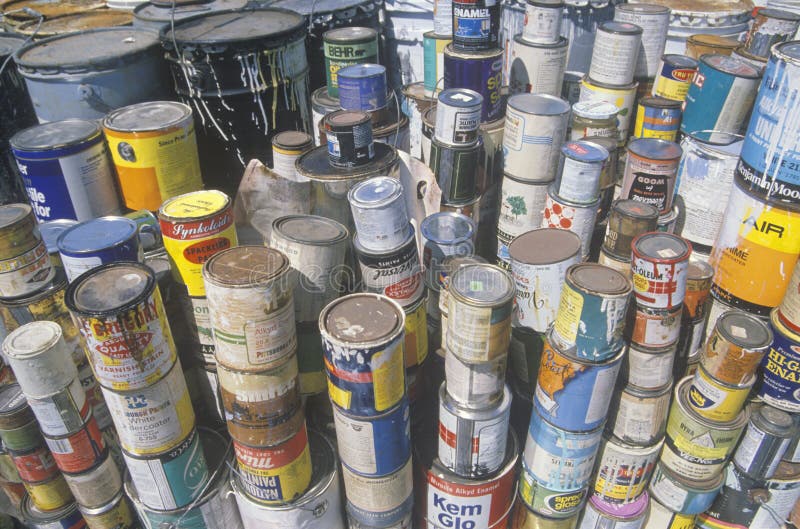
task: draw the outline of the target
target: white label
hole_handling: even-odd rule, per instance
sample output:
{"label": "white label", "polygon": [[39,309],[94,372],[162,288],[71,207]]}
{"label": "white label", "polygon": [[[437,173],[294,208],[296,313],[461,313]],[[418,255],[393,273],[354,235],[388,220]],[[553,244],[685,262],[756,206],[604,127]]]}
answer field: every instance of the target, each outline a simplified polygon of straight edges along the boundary
{"label": "white label", "polygon": [[[508,432],[508,411],[489,420],[481,421],[464,420],[459,422],[458,418],[447,410],[444,406],[440,405],[438,455],[443,465],[451,470],[457,468],[472,471],[479,469],[491,472],[500,468],[505,458],[505,450]],[[459,430],[470,427],[471,433],[470,439],[459,439],[464,433]],[[470,446],[463,446],[462,442],[468,442]]]}
{"label": "white label", "polygon": [[620,365],[619,363],[613,367],[597,372],[595,382],[589,404],[586,413],[584,421],[587,423],[592,423],[603,419],[607,414],[610,401],[610,396],[613,392]]}
{"label": "white label", "polygon": [[363,510],[373,512],[387,512],[397,508],[411,496],[413,488],[413,475],[411,458],[408,463],[396,473],[374,478],[367,478],[356,475],[343,466],[342,475],[346,492],[346,498],[355,506]]}
{"label": "white label", "polygon": [[[750,422],[747,427],[744,435],[739,444],[734,455],[733,459],[739,468],[747,470],[758,452],[758,450],[766,435],[766,434]],[[779,458],[775,458],[777,466]]]}
{"label": "white label", "polygon": [[86,272],[102,265],[103,261],[98,257],[91,256],[78,258],[66,255],[62,253],[60,256],[68,281],[71,282],[80,275]]}
{"label": "white label", "polygon": [[295,165],[295,161],[301,156],[298,154],[284,154],[273,149],[273,172],[288,180],[296,182],[310,182],[308,178],[297,173]]}
{"label": "white label", "polygon": [[620,401],[616,416],[611,418],[613,422],[613,432],[619,438],[627,442],[648,444],[654,441],[663,430],[667,419],[669,401],[669,394],[661,397],[642,399],[623,392]]}
{"label": "white label", "polygon": [[[538,444],[532,436],[528,435],[523,454],[523,458],[527,468],[532,474],[548,488],[556,490],[578,488],[588,483],[593,470],[600,439],[600,433],[584,441],[578,441],[571,439],[566,439],[558,441],[558,448],[562,448],[560,453],[553,453]],[[595,449],[591,451],[590,456],[578,457],[564,457],[571,451],[586,451],[587,445],[593,445]],[[561,446],[566,443],[570,448]]]}
{"label": "white label", "polygon": [[653,492],[654,498],[672,510],[678,512],[682,510],[687,499],[689,492],[679,487],[663,474],[658,474],[652,482],[650,486]]}
{"label": "white label", "polygon": [[596,31],[594,45],[592,49],[592,57],[589,70],[589,77],[596,82],[618,86],[630,84],[633,80],[642,35],[626,35],[602,31]]}
{"label": "white label", "polygon": [[139,498],[145,505],[158,507],[162,509],[175,509],[177,506],[172,494],[161,494],[161,491],[167,491],[171,490],[170,484],[163,467],[157,459],[152,461],[135,459],[128,456],[123,451],[123,456],[127,468],[131,475],[131,479],[135,485]]}
{"label": "white label", "polygon": [[292,300],[281,309],[268,315],[266,319],[256,322],[248,321],[245,325],[244,331],[246,344],[248,361],[253,364],[263,364],[270,363],[289,354],[296,348],[296,334],[294,318],[294,306]]}
{"label": "white label", "polygon": [[83,425],[83,419],[80,414],[86,404],[86,396],[80,381],[76,377],[66,390],[53,396],[39,399],[28,397],[28,403],[34,414],[42,432],[50,436],[59,436],[73,433]]}
{"label": "white label", "polygon": [[501,194],[500,213],[498,221],[498,230],[512,236],[517,236],[528,231],[541,227],[547,194],[547,185],[541,185],[522,182],[504,177],[501,188]]}
{"label": "white label", "polygon": [[674,350],[659,354],[645,353],[631,347],[628,351],[627,359],[629,367],[628,374],[628,383],[643,389],[652,389],[662,387],[670,380],[674,358]]}
{"label": "white label", "polygon": [[335,405],[333,411],[339,456],[343,463],[355,471],[366,474],[375,474],[377,470],[377,465],[372,423],[368,421],[360,421],[344,416]]}
{"label": "white label", "polygon": [[[528,117],[509,106],[507,110],[503,140],[503,147],[505,155],[505,172],[510,175],[528,181],[548,182],[555,179],[560,153],[560,146],[566,136],[568,113],[562,116]],[[531,165],[531,160],[538,160],[535,165]]]}
{"label": "white label", "polygon": [[635,24],[643,29],[641,44],[639,51],[635,74],[636,78],[653,78],[656,74],[659,61],[664,52],[670,16],[668,12],[653,14],[638,13],[634,11],[624,11],[618,9],[614,11],[614,20]]}
{"label": "white label", "polygon": [[46,443],[51,452],[58,454],[64,455],[71,454],[74,452],[73,448],[69,439],[59,439],[45,438]]}
{"label": "white label", "polygon": [[474,364],[466,364],[461,361],[453,354],[445,351],[445,376],[447,383],[447,392],[457,401],[463,403],[473,402],[477,400],[482,400],[502,392],[506,365],[505,361],[497,362],[497,361]]}
{"label": "white label", "polygon": [[562,167],[560,179],[557,186],[557,193],[562,199],[579,203],[589,203],[593,202],[597,199],[599,191],[600,176],[603,165],[602,163],[591,163],[579,161],[569,157],[565,157]]}
{"label": "white label", "polygon": [[679,338],[680,330],[680,320],[678,315],[673,315],[663,319],[645,319],[645,337],[643,345],[650,346],[663,346],[672,344]]}
{"label": "white label", "polygon": [[736,326],[731,326],[730,331],[733,336],[738,338],[742,338],[746,339],[748,335],[747,334],[747,330],[744,328]]}
{"label": "white label", "polygon": [[573,258],[563,262],[545,266],[522,264],[512,259],[511,267],[516,286],[516,305],[515,318],[519,325],[529,327],[538,332],[545,332],[550,324],[555,320],[560,302],[562,289],[567,268],[581,260],[577,253]]}
{"label": "white label", "polygon": [[553,44],[558,42],[560,35],[562,16],[562,9],[560,5],[541,7],[527,2],[524,19],[523,36],[527,41],[544,44]]}
{"label": "white label", "polygon": [[448,318],[448,343],[449,351],[465,360],[476,361],[488,361],[489,353],[492,308],[472,307],[455,302],[450,302]]}

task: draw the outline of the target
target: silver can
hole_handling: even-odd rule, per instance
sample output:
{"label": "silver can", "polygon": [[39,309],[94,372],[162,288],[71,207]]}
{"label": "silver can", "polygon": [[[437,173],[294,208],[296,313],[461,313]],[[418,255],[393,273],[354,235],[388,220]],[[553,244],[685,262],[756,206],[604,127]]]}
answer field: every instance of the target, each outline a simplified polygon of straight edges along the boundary
{"label": "silver can", "polygon": [[524,39],[530,42],[542,44],[552,44],[558,42],[561,36],[561,23],[563,16],[564,2],[540,2],[532,0],[525,3],[525,14],[522,35]]}
{"label": "silver can", "polygon": [[634,386],[628,385],[618,394],[617,399],[610,415],[610,429],[616,437],[625,442],[637,446],[650,446],[664,436],[669,409],[672,385],[672,378],[664,386],[651,390],[644,390]]}
{"label": "silver can", "polygon": [[529,182],[520,180],[508,175],[504,175],[501,188],[501,199],[499,216],[497,226],[498,231],[510,238],[518,236],[528,231],[540,228],[544,211],[548,187],[551,182]]}
{"label": "silver can", "polygon": [[430,286],[436,285],[441,271],[444,259],[448,256],[472,256],[475,250],[474,241],[477,228],[475,222],[467,216],[452,212],[440,212],[427,217],[420,223],[420,232],[424,241],[423,258],[423,265],[425,269],[425,283]]}
{"label": "silver can", "polygon": [[475,91],[463,88],[452,88],[444,90],[439,93],[436,114],[436,124],[434,134],[436,140],[447,145],[472,145],[478,140],[478,131],[481,121],[481,114],[483,102],[483,96]]}
{"label": "silver can", "polygon": [[471,409],[484,409],[495,405],[503,396],[505,376],[508,357],[504,355],[495,358],[489,362],[467,363],[454,354],[449,354],[445,350],[445,378],[447,382],[447,393],[458,406]]}
{"label": "silver can", "polygon": [[380,252],[394,250],[401,246],[408,239],[408,231],[409,219],[403,194],[403,187],[398,179],[385,176],[379,176],[357,183],[348,193],[348,197],[355,227],[360,243],[363,247],[372,252]]}
{"label": "silver can", "polygon": [[627,22],[607,21],[599,25],[596,32],[591,61],[588,76],[592,81],[613,86],[622,86],[632,83],[636,69],[643,31],[641,27]]}
{"label": "silver can", "polygon": [[655,4],[640,3],[614,5],[614,21],[634,24],[642,28],[642,36],[634,76],[638,78],[655,78],[661,55],[664,53],[671,13],[669,7]]}
{"label": "silver can", "polygon": [[517,35],[514,39],[510,49],[509,86],[511,93],[518,93],[522,92],[560,96],[568,58],[568,39],[563,37],[551,44],[533,43],[525,39],[521,35]]}
{"label": "silver can", "polygon": [[561,148],[561,157],[558,175],[553,185],[553,189],[559,197],[565,200],[581,204],[594,203],[599,198],[600,186],[600,177],[605,163],[609,157],[609,152],[603,147],[586,141],[579,140],[566,142]]}
{"label": "silver can", "polygon": [[[519,94],[509,97],[503,139],[504,154],[504,173],[523,181],[548,182],[555,179],[560,153],[559,149],[565,138],[569,122],[570,106],[562,99],[551,95]],[[537,160],[533,168],[531,160]]]}
{"label": "silver can", "polygon": [[358,233],[353,240],[353,247],[361,270],[363,291],[382,294],[396,301],[403,307],[411,306],[418,302],[424,295],[425,287],[420,266],[415,235],[413,228],[409,223],[407,227],[407,237],[404,243],[396,249],[380,252],[374,252],[367,249],[362,245]]}

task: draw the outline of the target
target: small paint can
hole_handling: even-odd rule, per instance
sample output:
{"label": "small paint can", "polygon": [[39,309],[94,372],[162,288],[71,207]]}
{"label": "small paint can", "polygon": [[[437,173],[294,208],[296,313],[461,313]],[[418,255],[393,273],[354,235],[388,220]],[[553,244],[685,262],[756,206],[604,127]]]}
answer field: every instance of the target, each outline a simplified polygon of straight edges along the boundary
{"label": "small paint can", "polygon": [[462,214],[451,212],[439,212],[426,217],[420,224],[420,230],[423,240],[423,265],[425,269],[425,284],[430,285],[436,285],[439,277],[443,270],[443,262],[447,256],[458,256],[463,257],[473,255],[475,250],[474,242],[477,226],[473,220]]}
{"label": "small paint can", "polygon": [[375,477],[367,477],[353,473],[347,466],[342,466],[342,475],[344,484],[348,518],[353,519],[362,527],[388,527],[394,529],[399,522],[407,517],[410,512],[413,499],[413,472],[412,461],[410,456],[401,469],[388,475]]}
{"label": "small paint can", "polygon": [[572,232],[580,237],[582,245],[581,255],[584,260],[588,258],[592,236],[601,198],[590,204],[579,204],[565,200],[558,196],[552,184],[548,189],[548,193],[544,209],[542,227],[564,229]]}
{"label": "small paint can", "polygon": [[737,134],[741,133],[745,126],[745,119],[753,104],[761,76],[760,72],[752,66],[735,58],[722,55],[713,54],[700,57],[697,71],[687,92],[680,131],[686,134],[701,130],[715,130]]}
{"label": "small paint can", "polygon": [[54,477],[46,481],[38,482],[23,482],[24,487],[30,499],[32,506],[41,511],[55,511],[75,501],[63,476],[59,474]]}
{"label": "small paint can", "polygon": [[218,364],[217,371],[219,391],[225,412],[225,419],[252,426],[256,426],[265,423],[272,425],[285,421],[296,412],[300,405],[299,377],[297,357],[291,354],[285,361],[267,370],[256,372],[235,371]]}
{"label": "small paint can", "polygon": [[766,403],[777,408],[794,413],[800,412],[800,356],[800,334],[795,333],[786,327],[778,317],[778,310],[773,310],[770,320],[771,327],[774,337],[770,349],[762,361],[761,368],[761,383],[757,394]]}
{"label": "small paint can", "polygon": [[568,60],[568,39],[564,37],[559,38],[551,43],[537,43],[529,41],[521,35],[516,35],[510,45],[510,56],[507,60],[508,78],[510,93],[530,93],[540,95],[560,96]]}
{"label": "small paint can", "polygon": [[684,514],[698,514],[708,510],[724,483],[726,476],[722,473],[710,479],[688,481],[679,477],[664,467],[662,463],[657,463],[650,482],[649,490],[650,496],[672,511]]}
{"label": "small paint can", "polygon": [[624,345],[624,336],[625,318],[630,300],[631,282],[619,272],[595,263],[581,263],[570,266],[566,272],[556,319],[550,336],[554,346],[581,361],[602,363],[616,357]]}
{"label": "small paint can", "polygon": [[488,50],[497,47],[500,16],[500,3],[495,0],[453,0],[452,5],[453,24],[452,28],[453,36],[453,45],[455,49],[463,51],[476,50]]}
{"label": "small paint can", "polygon": [[328,93],[327,86],[322,86],[312,92],[311,97],[312,121],[312,136],[316,146],[320,146],[324,144],[321,140],[324,140],[324,133],[323,118],[328,114],[341,109],[338,97],[331,97]]}
{"label": "small paint can", "polygon": [[658,388],[652,389],[643,389],[636,386],[627,385],[615,397],[612,403],[612,410],[608,429],[622,442],[635,446],[651,446],[663,438],[668,417],[672,388],[672,378],[666,384]]}
{"label": "small paint can", "polygon": [[328,95],[335,98],[339,95],[338,77],[337,73],[342,68],[362,63],[378,63],[378,34],[374,29],[366,27],[339,27],[326,31],[323,35],[323,50],[325,61],[327,91]]}
{"label": "small paint can", "polygon": [[524,465],[524,472],[531,474],[537,483],[550,490],[557,491],[572,491],[585,488],[590,484],[597,454],[602,440],[602,426],[587,432],[571,432],[560,429],[547,422],[546,418],[537,408],[532,414],[522,457]]}
{"label": "small paint can", "polygon": [[502,118],[503,102],[501,95],[503,56],[504,50],[499,48],[482,51],[465,51],[457,49],[454,43],[446,46],[444,50],[444,89],[455,88],[465,88],[473,90],[483,96],[483,106],[481,116],[481,122],[491,122]]}
{"label": "small paint can", "polygon": [[657,349],[642,347],[635,343],[629,343],[627,349],[626,364],[627,383],[631,386],[645,390],[655,390],[671,383],[671,379],[677,344]]}
{"label": "small paint can", "polygon": [[483,104],[483,96],[475,91],[467,89],[447,89],[440,92],[437,97],[436,125],[434,132],[434,138],[443,145],[473,145],[478,139],[478,130],[481,120],[481,111]]}
{"label": "small paint can", "polygon": [[372,125],[370,116],[365,112],[346,110],[338,110],[323,116],[323,127],[326,137],[329,163],[334,167],[349,168],[368,164],[375,156],[372,132]]}
{"label": "small paint can", "polygon": [[666,54],[661,57],[658,67],[652,94],[668,100],[683,102],[691,84],[692,79],[698,68],[698,61],[690,57],[684,55],[670,54]]}
{"label": "small paint can", "polygon": [[26,395],[29,404],[35,415],[43,434],[54,436],[65,435],[80,429],[89,416],[91,410],[91,406],[86,398],[81,384],[77,376],[72,381],[60,389],[53,391],[49,394],[36,397]]}
{"label": "small paint can", "polygon": [[[541,357],[534,402],[536,408],[550,423],[559,428],[574,432],[583,432],[595,429],[605,422],[614,387],[624,354],[624,350],[606,362],[598,363],[572,357],[569,352],[560,350],[552,341],[552,329],[548,334]],[[565,379],[565,373],[572,374]]]}
{"label": "small paint can", "polygon": [[100,217],[76,225],[62,232],[57,241],[60,257],[69,282],[73,281],[82,274],[101,265],[121,261],[140,262],[144,259],[140,243],[138,227],[134,221],[123,217]]}
{"label": "small paint can", "polygon": [[576,514],[567,518],[560,519],[547,517],[531,510],[519,496],[515,504],[515,506],[510,528],[514,529],[576,529],[579,516]]}
{"label": "small paint can", "polygon": [[404,307],[412,306],[424,297],[425,287],[419,262],[415,233],[411,225],[406,224],[406,237],[402,245],[395,249],[388,251],[372,251],[365,248],[361,243],[361,236],[357,233],[353,240],[353,246],[360,269],[362,281],[362,289],[367,292],[384,295],[392,299]]}
{"label": "small paint can", "polygon": [[[337,71],[338,98],[343,111],[363,112],[376,111],[386,108],[388,104],[387,77],[386,67],[376,64],[363,62],[342,68]],[[330,123],[327,115],[325,120]]]}
{"label": "small paint can", "polygon": [[65,473],[77,474],[86,472],[98,464],[107,453],[105,442],[96,420],[90,412],[84,424],[74,431],[64,435],[52,436],[46,433],[44,435],[45,441],[60,470]]}
{"label": "small paint can", "polygon": [[631,127],[633,123],[631,119],[634,113],[638,82],[620,86],[603,83],[591,79],[587,76],[581,80],[579,101],[604,101],[614,104],[619,110],[617,117],[617,126],[619,145],[624,146],[627,141]]}
{"label": "small paint can", "polygon": [[[441,86],[444,74],[444,48],[452,42],[452,20],[448,19],[448,26],[449,30],[448,34],[436,31],[430,31],[423,34],[424,65],[423,63],[424,91],[426,97],[433,97],[441,90]],[[452,2],[439,1],[443,4],[448,4],[448,8],[452,7]]]}
{"label": "small paint can", "polygon": [[447,389],[448,397],[459,407],[480,410],[496,406],[497,402],[501,400],[504,394],[504,383],[507,364],[507,355],[502,355],[488,362],[468,363],[451,353],[445,353],[445,377],[448,382]]}
{"label": "small paint can", "polygon": [[141,388],[154,383],[166,376],[177,360],[177,354],[154,273],[148,266],[135,263],[120,262],[104,265],[94,269],[70,284],[65,294],[65,302],[81,334],[83,344],[98,382],[102,387],[118,390],[131,390]]}
{"label": "small paint can", "polygon": [[54,458],[44,442],[37,438],[38,445],[34,447],[20,451],[8,449],[8,455],[12,462],[12,467],[15,469],[10,477],[29,483],[46,481],[51,479],[59,473],[59,469]]}
{"label": "small paint can", "polygon": [[55,270],[51,263],[45,243],[40,238],[38,231],[36,229],[33,245],[19,255],[14,249],[13,257],[0,259],[0,294],[4,298],[15,298],[27,296],[46,286],[51,281],[55,274]]}
{"label": "small paint can", "polygon": [[21,131],[8,140],[30,203],[37,220],[42,222],[57,219],[71,219],[83,221],[102,216],[120,214],[121,205],[116,188],[114,170],[100,125],[95,122],[75,119],[39,124]]}
{"label": "small paint can", "polygon": [[659,309],[642,306],[637,304],[634,313],[633,325],[629,328],[630,340],[641,347],[656,348],[672,345],[678,343],[681,327],[683,309],[682,305],[666,309]]}
{"label": "small paint can", "polygon": [[[295,166],[295,162],[300,156],[314,147],[314,139],[306,132],[289,130],[280,132],[274,135],[271,140],[272,150],[272,167],[274,172],[290,181],[303,182],[308,181],[303,177],[298,175]],[[366,29],[364,28],[341,28],[344,29]]]}
{"label": "small paint can", "polygon": [[767,405],[756,407],[752,412],[747,426],[732,459],[738,469],[748,477],[760,482],[769,479],[774,475],[781,460],[789,447],[794,430],[794,424],[791,416],[787,413]]}
{"label": "small paint can", "polygon": [[705,34],[697,34],[689,36],[686,41],[686,55],[697,60],[703,55],[708,54],[713,54],[730,55],[734,49],[742,45],[737,38],[730,38],[707,33]]}
{"label": "small paint can", "polygon": [[447,342],[448,352],[458,356],[466,363],[487,362],[505,354],[509,346],[515,289],[514,282],[510,274],[496,266],[485,264],[474,264],[458,268],[450,278],[448,287],[447,334]]}
{"label": "small paint can", "polygon": [[134,210],[144,209],[156,211],[165,199],[203,188],[192,109],[186,104],[170,101],[149,101],[119,108],[108,113],[102,121],[103,129],[114,164],[125,207]]}
{"label": "small paint can", "polygon": [[[150,508],[160,510],[170,510],[188,505],[196,499],[208,482],[209,470],[197,430],[193,428],[185,439],[181,440],[177,445],[164,452],[143,457],[124,450],[122,454],[130,479],[138,494],[138,500]],[[208,430],[204,430],[204,437],[212,436],[216,439],[208,439],[209,443],[216,441],[217,434],[211,434]]]}
{"label": "small paint can", "polygon": [[606,149],[598,145],[578,140],[564,143],[561,147],[561,157],[556,179],[552,188],[555,193],[560,199],[570,202],[581,204],[596,203],[599,197],[600,185],[600,177],[604,164],[609,159],[609,154]]}
{"label": "small paint can", "polygon": [[304,424],[289,440],[271,447],[259,447],[244,445],[234,439],[233,445],[238,467],[238,474],[242,487],[247,494],[263,503],[284,503],[295,499],[304,493],[310,484],[312,471],[306,426]]}
{"label": "small paint can", "polygon": [[636,138],[654,138],[672,142],[677,140],[682,113],[680,102],[656,96],[648,96],[638,99],[634,127],[632,136]]}
{"label": "small paint can", "polygon": [[19,385],[14,382],[0,387],[0,435],[6,448],[14,450],[27,450],[35,446],[40,442],[39,427],[34,415]]}
{"label": "small paint can", "polygon": [[767,325],[759,319],[740,311],[727,311],[718,318],[711,335],[702,351],[701,361],[705,371],[716,380],[733,385],[746,384],[754,375],[759,364],[773,341],[773,334]]}
{"label": "small paint can", "polygon": [[626,504],[611,503],[602,499],[598,495],[593,495],[588,502],[580,522],[578,529],[641,529],[646,522],[649,512],[649,496],[646,491],[634,501]]}
{"label": "small paint can", "polygon": [[653,138],[637,138],[630,141],[627,147],[627,153],[620,197],[626,199],[631,199],[654,205],[662,215],[671,210],[679,162],[683,151],[678,144],[664,140]]}
{"label": "small paint can", "polygon": [[121,475],[114,459],[110,456],[110,452],[106,451],[99,463],[88,471],[79,473],[70,473],[64,472],[64,476],[75,499],[81,507],[92,509],[99,508],[106,504],[113,502],[115,497],[122,491],[123,484]]}
{"label": "small paint can", "polygon": [[632,23],[613,21],[607,21],[599,24],[597,28],[588,77],[593,81],[615,86],[620,86],[632,83],[637,65],[637,61],[642,38],[642,28]]}
{"label": "small paint can", "polygon": [[332,402],[353,415],[363,417],[378,415],[396,406],[405,394],[404,362],[403,351],[405,315],[400,305],[385,296],[364,293],[345,296],[329,304],[320,315],[319,324],[322,337],[326,370],[329,379],[328,388]]}
{"label": "small paint can", "polygon": [[680,306],[684,300],[686,288],[686,276],[691,248],[691,244],[679,237],[668,233],[650,232],[637,236],[632,243],[632,256],[633,290],[638,304],[649,308],[672,308]]}
{"label": "small paint can", "polygon": [[521,326],[528,327],[542,334],[556,318],[561,296],[562,286],[569,268],[580,261],[580,239],[572,232],[550,228],[544,228],[524,233],[515,239],[508,248],[511,259],[511,270],[516,286],[515,302],[516,300],[515,323]]}
{"label": "small paint can", "polygon": [[786,41],[793,40],[800,26],[800,16],[791,11],[761,7],[755,12],[753,23],[745,38],[744,49],[755,56],[768,58],[774,45]]}
{"label": "small paint can", "polygon": [[546,1],[540,2],[535,0],[525,1],[525,14],[522,31],[522,37],[526,40],[530,42],[542,44],[552,44],[558,42],[560,38],[561,23],[563,17],[564,3],[559,1],[552,2]]}
{"label": "small paint can", "polygon": [[137,526],[138,521],[126,495],[121,489],[116,497],[107,503],[95,508],[85,506],[79,504],[78,508],[89,529],[131,529]]}
{"label": "small paint can", "polygon": [[21,516],[26,526],[32,529],[85,529],[87,524],[79,511],[76,503],[71,500],[53,509],[45,509],[35,501],[35,497],[29,495],[24,498],[22,503],[19,508],[21,512]]}
{"label": "small paint can", "polygon": [[572,104],[572,118],[570,126],[570,138],[574,140],[580,139],[591,136],[617,138],[617,117],[619,110],[614,104],[603,101],[585,101]]}
{"label": "small paint can", "polygon": [[126,451],[139,455],[157,454],[174,447],[189,434],[194,425],[195,417],[181,367],[177,360],[168,374],[163,378],[150,386],[129,392],[114,392],[102,387],[103,395],[119,435],[121,445]]}
{"label": "small paint can", "polygon": [[713,421],[724,422],[734,420],[744,406],[757,377],[753,374],[741,384],[733,385],[715,379],[708,371],[701,362],[688,390],[688,403],[698,414]]}
{"label": "small paint can", "polygon": [[584,506],[588,491],[588,485],[576,490],[560,491],[550,489],[536,479],[523,462],[518,485],[521,503],[534,512],[553,519],[571,519],[580,514]]}
{"label": "small paint can", "polygon": [[[566,102],[556,96],[533,94],[517,94],[511,96],[508,101],[503,139],[504,163],[504,173],[525,182],[549,182],[556,179],[561,145],[566,135],[569,120],[570,108]],[[539,164],[533,171],[530,163],[532,159],[539,160]]]}
{"label": "small paint can", "polygon": [[642,28],[643,32],[634,75],[637,79],[652,78],[657,75],[657,69],[658,61],[663,52],[668,36],[668,28],[671,21],[671,13],[669,7],[655,4],[638,4],[617,5],[613,11],[615,21],[634,24]]}
{"label": "small paint can", "polygon": [[444,467],[461,477],[478,478],[493,474],[503,466],[505,459],[504,449],[507,441],[511,396],[508,386],[504,386],[501,400],[484,409],[477,410],[464,407],[450,395],[444,382],[439,388],[439,417],[438,454],[439,460]]}
{"label": "small paint can", "polygon": [[[480,162],[480,140],[471,145],[460,145],[456,146],[446,145],[434,138],[431,144],[430,156],[428,164],[436,179],[442,194],[442,201],[449,204],[461,204],[469,202],[475,199],[478,193],[477,182],[478,170]],[[437,108],[437,117],[440,113]]]}
{"label": "small paint can", "polygon": [[618,199],[613,202],[609,216],[605,238],[603,244],[603,250],[615,257],[623,258],[629,261],[631,257],[631,248],[633,240],[640,234],[656,230],[658,215],[658,210],[654,205],[630,199]]}
{"label": "small paint can", "polygon": [[348,191],[348,199],[353,216],[354,225],[361,245],[372,252],[382,252],[398,249],[407,239],[409,218],[403,198],[403,187],[399,180],[390,177],[380,176],[361,181]]}

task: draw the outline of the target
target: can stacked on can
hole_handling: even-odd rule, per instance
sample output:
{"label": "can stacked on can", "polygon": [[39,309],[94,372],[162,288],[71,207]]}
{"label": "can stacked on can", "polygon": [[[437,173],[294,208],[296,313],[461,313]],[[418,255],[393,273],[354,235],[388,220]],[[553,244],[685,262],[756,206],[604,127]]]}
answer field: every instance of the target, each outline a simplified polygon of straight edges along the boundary
{"label": "can stacked on can", "polygon": [[0,207],[0,298],[14,298],[29,295],[46,285],[53,278],[55,271],[51,264],[46,245],[42,237],[32,208],[25,204],[8,204]]}
{"label": "can stacked on can", "polygon": [[618,199],[612,203],[607,223],[605,236],[599,253],[598,262],[621,272],[631,278],[631,269],[630,265],[632,252],[631,244],[638,235],[656,230],[659,213],[657,207],[646,203],[628,199]]}
{"label": "can stacked on can", "polygon": [[345,67],[363,63],[378,63],[378,34],[374,29],[365,27],[340,27],[325,32],[323,36],[323,44],[326,74],[327,94],[333,98],[338,98],[339,94],[338,77],[338,71]]}
{"label": "can stacked on can", "polygon": [[521,34],[515,36],[510,46],[507,69],[509,73],[508,83],[512,94],[523,92],[560,96],[568,59],[568,40],[561,36],[561,24],[565,5],[563,1],[531,1],[524,2],[525,12]]}
{"label": "can stacked on can", "polygon": [[523,466],[520,479],[520,496],[529,509],[542,516],[561,519],[574,517],[581,511],[592,483],[593,472],[614,387],[624,354],[623,329],[631,291],[631,282],[622,274],[603,265],[586,263],[572,265],[567,269],[557,314],[547,332],[533,398],[534,405],[523,455]]}

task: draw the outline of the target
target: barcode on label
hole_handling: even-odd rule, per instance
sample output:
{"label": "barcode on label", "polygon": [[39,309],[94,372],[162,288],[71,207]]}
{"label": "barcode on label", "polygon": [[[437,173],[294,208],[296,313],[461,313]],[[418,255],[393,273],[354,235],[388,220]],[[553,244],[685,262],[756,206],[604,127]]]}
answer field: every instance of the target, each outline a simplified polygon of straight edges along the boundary
{"label": "barcode on label", "polygon": [[47,438],[46,442],[51,451],[55,453],[62,454],[69,454],[73,453],[73,449],[71,444],[68,439],[53,439]]}

